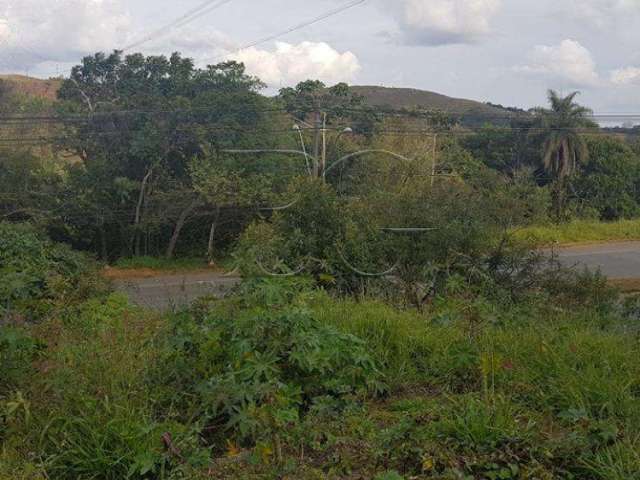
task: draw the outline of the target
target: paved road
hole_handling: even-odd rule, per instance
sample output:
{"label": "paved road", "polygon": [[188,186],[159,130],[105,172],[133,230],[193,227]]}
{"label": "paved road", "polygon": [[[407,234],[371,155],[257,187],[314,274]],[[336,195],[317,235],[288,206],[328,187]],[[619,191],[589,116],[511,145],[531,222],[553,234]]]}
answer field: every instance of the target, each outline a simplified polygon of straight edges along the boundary
{"label": "paved road", "polygon": [[[239,282],[240,278],[226,276],[216,273],[200,273],[171,275],[140,279],[115,280],[116,289],[128,294],[134,304],[163,311],[183,308],[189,305],[196,299],[207,296],[222,297]],[[556,249],[561,262],[567,266],[595,270],[599,269],[605,275],[613,279],[640,279],[640,242],[621,242],[573,247],[564,247]]]}
{"label": "paved road", "polygon": [[600,269],[603,274],[612,279],[640,279],[640,242],[618,242],[612,243],[557,248],[556,252],[559,256],[561,262],[565,265],[569,266],[586,267],[592,270]]}
{"label": "paved road", "polygon": [[239,282],[239,277],[224,276],[218,273],[196,273],[194,274],[183,274],[160,276],[149,278],[136,278],[115,280],[114,284],[117,290],[126,293],[134,304],[156,310],[165,311],[178,310],[188,306],[196,299],[209,296],[222,297]]}

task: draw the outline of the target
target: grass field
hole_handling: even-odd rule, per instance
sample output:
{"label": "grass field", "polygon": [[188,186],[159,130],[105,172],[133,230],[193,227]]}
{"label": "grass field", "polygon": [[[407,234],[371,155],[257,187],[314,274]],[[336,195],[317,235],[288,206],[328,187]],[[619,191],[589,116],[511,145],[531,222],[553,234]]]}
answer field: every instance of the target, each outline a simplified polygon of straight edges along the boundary
{"label": "grass field", "polygon": [[515,231],[516,238],[530,240],[539,245],[559,244],[561,245],[615,241],[640,240],[640,220],[624,220],[619,222],[574,221],[566,224],[529,227]]}

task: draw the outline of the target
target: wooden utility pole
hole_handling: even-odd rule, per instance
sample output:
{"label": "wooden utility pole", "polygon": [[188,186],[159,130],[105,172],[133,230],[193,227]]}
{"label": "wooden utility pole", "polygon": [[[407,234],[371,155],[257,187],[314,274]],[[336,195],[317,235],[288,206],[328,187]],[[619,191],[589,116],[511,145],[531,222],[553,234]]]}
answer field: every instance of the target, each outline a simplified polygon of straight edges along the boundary
{"label": "wooden utility pole", "polygon": [[315,111],[314,130],[315,134],[314,155],[314,165],[313,172],[315,178],[319,178],[321,174],[320,169],[320,155],[322,128],[322,115],[320,111]]}
{"label": "wooden utility pole", "polygon": [[435,179],[437,167],[437,139],[438,135],[436,132],[433,137],[432,160],[431,184],[432,189],[433,188],[435,183]]}
{"label": "wooden utility pole", "polygon": [[323,113],[322,134],[322,153],[321,158],[320,177],[324,178],[324,174],[326,170],[327,151],[326,134],[326,113]]}

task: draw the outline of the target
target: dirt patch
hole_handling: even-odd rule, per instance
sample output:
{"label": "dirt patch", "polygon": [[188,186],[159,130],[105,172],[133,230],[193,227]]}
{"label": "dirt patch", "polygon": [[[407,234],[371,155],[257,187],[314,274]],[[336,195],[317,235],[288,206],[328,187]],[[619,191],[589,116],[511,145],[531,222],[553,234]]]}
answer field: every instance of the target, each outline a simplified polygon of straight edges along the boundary
{"label": "dirt patch", "polygon": [[640,279],[613,279],[609,281],[610,285],[614,286],[620,290],[625,294],[629,294],[640,293]]}

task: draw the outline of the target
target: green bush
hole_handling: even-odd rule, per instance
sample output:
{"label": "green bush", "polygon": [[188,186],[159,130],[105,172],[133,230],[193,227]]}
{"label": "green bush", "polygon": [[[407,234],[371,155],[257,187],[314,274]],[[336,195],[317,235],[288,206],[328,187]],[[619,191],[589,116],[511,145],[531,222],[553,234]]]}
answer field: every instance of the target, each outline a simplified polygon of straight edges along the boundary
{"label": "green bush", "polygon": [[[290,207],[252,225],[246,230],[236,251],[236,257],[246,276],[278,276],[303,273],[312,276],[318,284],[343,293],[356,294],[382,292],[391,300],[421,308],[439,294],[444,294],[450,279],[455,277],[463,282],[462,289],[515,299],[537,286],[542,257],[531,253],[530,245],[512,238],[508,233],[508,226],[527,216],[519,201],[514,201],[507,190],[488,195],[482,190],[489,187],[468,184],[458,180],[441,180],[433,186],[410,179],[400,192],[374,191],[365,196],[341,200],[329,186],[308,180],[292,188],[291,197],[297,200]],[[395,281],[387,281],[391,274]]]}
{"label": "green bush", "polygon": [[624,142],[614,137],[608,137],[597,136],[587,140],[590,155],[590,159],[581,172],[572,180],[573,188],[577,197],[574,201],[574,208],[580,216],[591,210],[595,211],[599,219],[607,221],[636,218],[640,210],[637,188],[640,181],[640,157]]}
{"label": "green bush", "polygon": [[239,285],[234,296],[221,300],[203,300],[191,310],[168,318],[134,309],[118,294],[65,309],[61,315],[15,330],[3,344],[13,363],[11,385],[0,402],[0,478],[120,479],[239,478],[298,478],[302,480],[358,478],[524,479],[584,478],[606,480],[636,478],[640,472],[637,451],[640,434],[640,353],[633,316],[619,318],[617,311],[592,305],[581,309],[572,297],[555,303],[544,295],[530,305],[507,308],[466,293],[456,282],[426,310],[401,310],[374,300],[338,300],[315,288],[313,279],[255,280]]}
{"label": "green bush", "polygon": [[179,317],[174,335],[172,361],[166,365],[174,372],[173,377],[181,381],[174,389],[197,395],[201,418],[208,424],[221,426],[240,442],[269,441],[296,425],[307,412],[321,404],[337,404],[370,393],[381,392],[384,388],[381,376],[364,343],[356,337],[324,324],[290,293],[291,282],[285,282],[283,286],[274,281],[257,281],[244,289],[240,302],[242,309],[211,308],[195,319]]}
{"label": "green bush", "polygon": [[[154,340],[162,329],[159,318],[131,307],[123,296],[113,295],[104,300],[95,299],[65,311],[65,317],[48,319],[33,328],[34,334],[46,341],[49,347],[42,351],[43,362],[21,385],[26,414],[19,415],[15,408],[7,419],[11,426],[11,432],[0,450],[31,459],[45,478],[68,479],[103,479],[107,480],[165,478],[183,468],[183,459],[174,452],[183,450],[189,461],[195,462],[199,451],[194,430],[172,420],[171,414],[154,417],[154,398],[160,394],[146,382],[147,373],[160,357]],[[7,404],[17,403],[9,397]],[[171,445],[163,441],[171,438]]]}
{"label": "green bush", "polygon": [[0,314],[15,312],[32,316],[40,316],[48,311],[55,305],[65,305],[87,298],[98,291],[100,287],[95,266],[83,255],[73,251],[68,247],[51,241],[29,224],[0,223]]}

